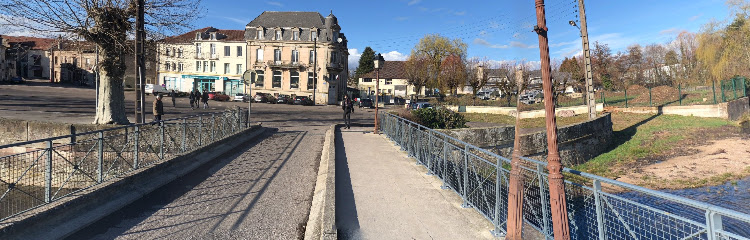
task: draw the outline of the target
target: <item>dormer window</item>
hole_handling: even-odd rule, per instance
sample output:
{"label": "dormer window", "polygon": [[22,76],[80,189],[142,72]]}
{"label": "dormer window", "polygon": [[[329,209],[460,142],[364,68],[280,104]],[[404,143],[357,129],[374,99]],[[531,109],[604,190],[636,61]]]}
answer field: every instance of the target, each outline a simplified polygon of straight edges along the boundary
{"label": "dormer window", "polygon": [[312,29],[311,34],[311,40],[313,41],[317,41],[318,37],[318,34],[317,29]]}
{"label": "dormer window", "polygon": [[216,40],[216,33],[215,32],[210,34],[211,38],[211,40]]}
{"label": "dormer window", "polygon": [[280,30],[276,30],[275,33],[275,40],[282,40],[282,31]]}
{"label": "dormer window", "polygon": [[264,33],[263,29],[262,28],[258,28],[260,29],[257,29],[257,32],[256,39],[263,39]]}
{"label": "dormer window", "polygon": [[299,31],[294,31],[293,34],[293,40],[298,41],[299,39]]}
{"label": "dormer window", "polygon": [[196,35],[195,39],[197,40],[201,40],[201,33],[196,33]]}

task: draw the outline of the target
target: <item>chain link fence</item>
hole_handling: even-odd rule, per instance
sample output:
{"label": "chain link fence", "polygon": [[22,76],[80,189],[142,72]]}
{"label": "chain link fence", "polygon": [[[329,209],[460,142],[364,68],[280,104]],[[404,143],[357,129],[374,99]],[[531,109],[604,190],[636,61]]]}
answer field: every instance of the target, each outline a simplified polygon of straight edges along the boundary
{"label": "chain link fence", "polygon": [[[562,173],[566,176],[565,188],[571,239],[750,239],[750,215],[677,196],[565,168]],[[442,180],[444,189],[450,189],[463,198],[463,207],[473,207],[495,226],[494,235],[505,236],[507,226],[508,190],[511,160],[386,112],[381,112],[379,118],[381,131],[391,140],[428,169],[428,173]],[[547,167],[546,163],[522,157],[523,203],[523,220],[527,226],[541,233],[548,239],[553,238]]]}
{"label": "chain link fence", "polygon": [[89,187],[111,180],[135,170],[168,160],[200,148],[243,130],[247,127],[247,112],[239,108],[222,112],[198,115],[150,123],[131,125],[96,131],[24,142],[0,146],[1,152],[21,152],[10,155],[0,155],[0,220],[4,220],[15,215],[52,202]]}

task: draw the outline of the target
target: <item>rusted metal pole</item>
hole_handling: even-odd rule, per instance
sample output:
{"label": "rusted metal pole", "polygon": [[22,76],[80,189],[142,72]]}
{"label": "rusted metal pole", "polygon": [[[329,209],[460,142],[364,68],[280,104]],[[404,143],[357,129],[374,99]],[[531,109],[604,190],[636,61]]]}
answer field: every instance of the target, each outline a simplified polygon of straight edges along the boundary
{"label": "rusted metal pole", "polygon": [[375,107],[375,121],[374,134],[378,134],[378,130],[379,126],[378,117],[379,105],[378,107],[379,100],[378,102],[379,96],[379,69],[376,69],[376,84]]}
{"label": "rusted metal pole", "polygon": [[[521,156],[520,149],[520,98],[517,98],[516,119],[513,154],[512,155],[508,194],[508,202],[507,231],[506,240],[522,240],[523,207],[523,187],[524,177],[521,172],[520,157]],[[518,89],[518,93],[520,93],[523,79],[522,74],[517,74]],[[498,168],[502,167],[498,161]]]}
{"label": "rusted metal pole", "polygon": [[548,164],[547,166],[549,173],[548,177],[550,192],[551,216],[552,217],[554,238],[557,240],[570,240],[570,232],[568,220],[563,176],[561,173],[562,167],[558,150],[557,141],[557,132],[555,114],[555,110],[550,72],[551,72],[546,22],[544,4],[544,0],[535,0],[537,20],[537,25],[534,29],[538,34],[543,85],[544,99],[546,121],[548,152],[547,160]]}

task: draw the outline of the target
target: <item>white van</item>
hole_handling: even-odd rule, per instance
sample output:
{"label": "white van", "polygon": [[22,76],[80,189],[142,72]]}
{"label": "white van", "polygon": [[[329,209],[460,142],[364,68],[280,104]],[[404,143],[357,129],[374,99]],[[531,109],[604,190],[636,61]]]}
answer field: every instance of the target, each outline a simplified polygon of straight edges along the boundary
{"label": "white van", "polygon": [[146,84],[145,87],[145,93],[146,95],[153,94],[164,93],[168,93],[168,92],[164,87],[160,85],[150,84]]}

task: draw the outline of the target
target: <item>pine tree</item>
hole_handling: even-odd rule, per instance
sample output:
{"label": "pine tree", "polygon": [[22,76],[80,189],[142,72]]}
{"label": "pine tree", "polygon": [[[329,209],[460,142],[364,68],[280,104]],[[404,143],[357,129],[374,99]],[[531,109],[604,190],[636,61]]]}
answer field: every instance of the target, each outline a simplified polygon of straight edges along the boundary
{"label": "pine tree", "polygon": [[361,76],[365,74],[374,70],[374,64],[373,59],[375,55],[375,51],[368,46],[369,47],[366,47],[361,56],[359,60],[359,64],[356,70],[355,71],[355,79],[357,79]]}

